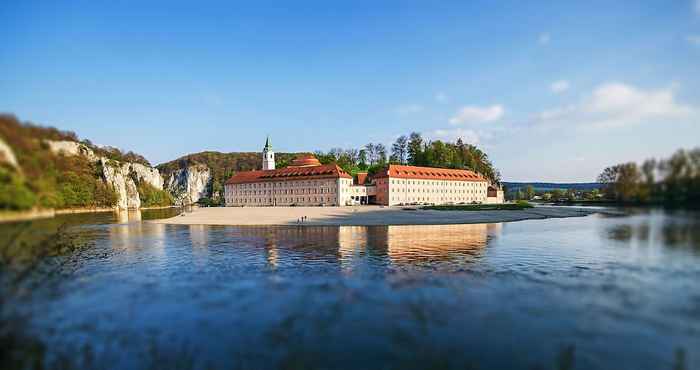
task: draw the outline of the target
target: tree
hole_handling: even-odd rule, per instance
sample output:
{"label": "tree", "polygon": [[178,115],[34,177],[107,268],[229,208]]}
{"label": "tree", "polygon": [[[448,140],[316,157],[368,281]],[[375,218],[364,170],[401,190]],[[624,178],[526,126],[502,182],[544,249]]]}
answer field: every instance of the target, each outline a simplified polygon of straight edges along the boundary
{"label": "tree", "polygon": [[408,151],[408,138],[404,135],[398,137],[392,146],[392,156],[397,162],[401,164],[405,164],[406,162]]}
{"label": "tree", "polygon": [[368,163],[367,153],[365,149],[360,149],[358,155],[358,167],[362,170],[366,170],[368,166],[367,161]]}
{"label": "tree", "polygon": [[641,178],[639,170],[636,163],[631,162],[618,166],[618,178],[615,186],[618,199],[624,201],[630,201],[638,197],[639,185]]}
{"label": "tree", "polygon": [[375,145],[376,155],[377,156],[376,163],[379,165],[383,165],[387,163],[387,152],[386,147],[382,144],[380,143]]}
{"label": "tree", "polygon": [[532,200],[532,197],[533,199],[535,193],[532,185],[528,185],[525,190],[525,200]]}
{"label": "tree", "polygon": [[375,144],[371,143],[368,143],[365,147],[365,149],[367,157],[368,162],[370,166],[374,165],[377,161],[377,150]]}
{"label": "tree", "polygon": [[414,165],[423,165],[422,156],[423,144],[423,140],[420,134],[416,132],[411,132],[407,146],[407,152],[408,160],[409,164]]}
{"label": "tree", "polygon": [[603,188],[602,188],[604,196],[608,199],[616,199],[616,191],[615,186],[617,179],[619,166],[611,166],[604,169],[602,173],[598,176],[597,181],[603,185]]}

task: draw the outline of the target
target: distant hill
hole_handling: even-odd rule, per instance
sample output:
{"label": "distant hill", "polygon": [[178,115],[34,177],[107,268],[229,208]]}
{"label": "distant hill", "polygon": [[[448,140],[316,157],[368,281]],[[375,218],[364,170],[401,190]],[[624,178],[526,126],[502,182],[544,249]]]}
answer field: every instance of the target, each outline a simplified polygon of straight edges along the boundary
{"label": "distant hill", "polygon": [[555,183],[533,182],[504,182],[502,183],[506,188],[507,192],[515,192],[524,189],[528,186],[532,186],[535,191],[543,192],[557,190],[555,189],[564,190],[572,189],[579,191],[590,191],[594,189],[600,189],[603,185],[600,183]]}
{"label": "distant hill", "polygon": [[[156,167],[160,172],[169,191],[178,197],[183,190],[193,192],[191,201],[197,201],[197,199],[206,198],[219,200],[223,198],[223,185],[233,174],[243,171],[257,170],[261,169],[262,164],[259,152],[236,152],[226,153],[211,151],[206,151],[186,155],[175,160],[160,164]],[[298,153],[282,153],[276,152],[275,157],[278,168],[285,167]],[[204,179],[197,182],[197,178]]]}

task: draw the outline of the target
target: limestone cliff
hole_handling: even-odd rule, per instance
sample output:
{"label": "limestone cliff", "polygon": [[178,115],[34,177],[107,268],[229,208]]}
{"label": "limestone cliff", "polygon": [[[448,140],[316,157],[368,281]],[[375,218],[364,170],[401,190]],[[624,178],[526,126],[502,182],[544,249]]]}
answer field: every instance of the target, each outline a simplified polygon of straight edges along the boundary
{"label": "limestone cliff", "polygon": [[165,186],[165,190],[169,191],[175,200],[176,204],[181,205],[187,205],[195,203],[201,199],[210,196],[210,183],[212,178],[210,169],[205,165],[199,164],[196,164],[175,170],[166,176]]}
{"label": "limestone cliff", "polygon": [[18,167],[17,159],[12,149],[0,138],[0,163],[6,163],[13,167]]}
{"label": "limestone cliff", "polygon": [[136,209],[141,207],[141,200],[139,195],[136,181],[147,183],[159,190],[163,190],[163,179],[159,172],[156,168],[150,167],[139,163],[127,162],[120,162],[96,155],[93,150],[81,143],[70,141],[47,141],[46,142],[52,152],[59,154],[66,155],[81,155],[92,161],[98,162],[99,166],[102,170],[102,176],[105,183],[111,185],[117,194],[118,198],[116,207],[120,209]]}

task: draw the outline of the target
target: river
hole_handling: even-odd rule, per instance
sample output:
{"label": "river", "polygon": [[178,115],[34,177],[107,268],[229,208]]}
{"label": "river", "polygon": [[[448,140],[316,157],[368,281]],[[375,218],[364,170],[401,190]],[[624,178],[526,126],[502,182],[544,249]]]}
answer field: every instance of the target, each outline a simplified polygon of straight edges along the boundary
{"label": "river", "polygon": [[[630,209],[627,216],[594,216],[488,224],[434,226],[310,227],[216,227],[149,224],[146,219],[170,216],[168,211],[59,216],[56,220],[27,223],[28,233],[41,233],[47,223],[68,225],[65,234],[86,245],[82,249],[43,258],[20,289],[9,289],[11,266],[3,266],[4,318],[15,335],[12,344],[22,348],[19,357],[40,358],[43,368],[176,369],[640,369],[700,369],[700,217],[697,213]],[[0,229],[8,236],[13,225],[3,225]]]}

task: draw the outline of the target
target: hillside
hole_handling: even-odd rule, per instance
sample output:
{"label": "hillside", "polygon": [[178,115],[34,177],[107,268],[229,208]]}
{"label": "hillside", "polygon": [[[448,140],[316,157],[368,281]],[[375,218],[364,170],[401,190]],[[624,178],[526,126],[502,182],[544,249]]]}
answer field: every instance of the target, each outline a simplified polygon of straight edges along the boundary
{"label": "hillside", "polygon": [[162,191],[162,179],[142,156],[131,152],[125,153],[115,148],[98,147],[86,140],[81,141],[76,134],[51,127],[45,127],[19,121],[14,115],[0,114],[0,142],[3,154],[0,158],[0,210],[20,211],[35,208],[100,208],[105,207],[138,208],[142,206],[170,205],[169,196]]}
{"label": "hillside", "polygon": [[[261,169],[260,153],[254,152],[236,152],[226,153],[211,151],[207,151],[187,155],[172,161],[160,164],[156,167],[164,178],[165,187],[175,198],[180,203],[198,202],[206,204],[217,203],[223,198],[223,183],[237,172]],[[278,168],[285,167],[297,153],[274,153]]]}

